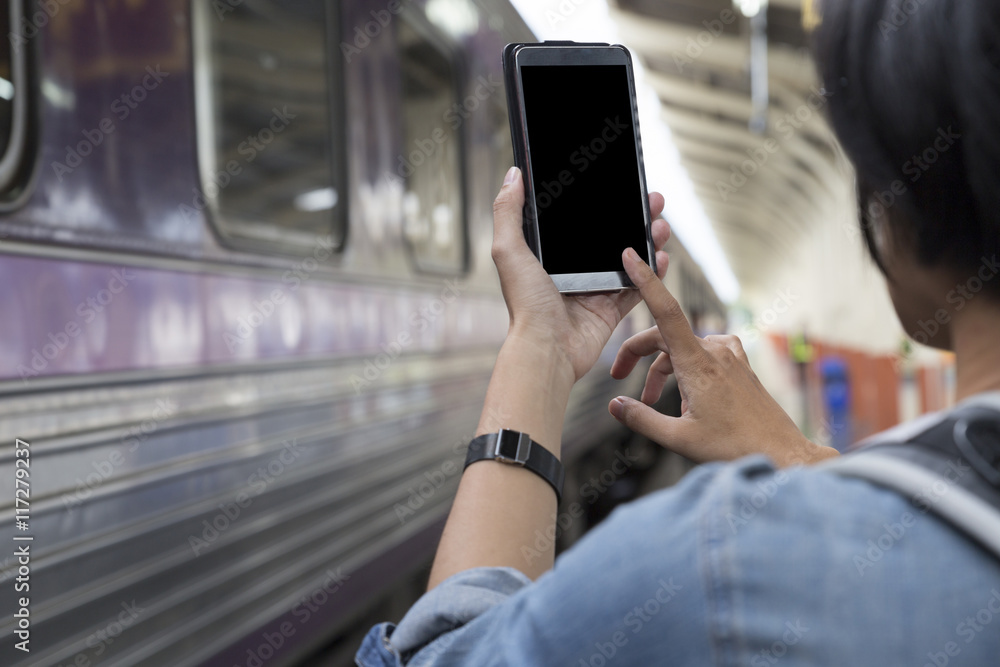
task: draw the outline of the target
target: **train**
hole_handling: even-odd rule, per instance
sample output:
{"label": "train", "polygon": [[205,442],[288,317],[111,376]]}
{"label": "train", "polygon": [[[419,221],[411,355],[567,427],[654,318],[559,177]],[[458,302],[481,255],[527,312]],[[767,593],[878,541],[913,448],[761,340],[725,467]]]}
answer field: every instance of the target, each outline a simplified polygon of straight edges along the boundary
{"label": "train", "polygon": [[[374,621],[397,616],[421,593],[508,320],[490,255],[493,199],[512,159],[500,60],[503,44],[534,38],[511,4],[500,0],[143,0],[87,2],[4,2],[8,47],[0,50],[0,404],[0,595],[0,662],[6,665],[290,665],[323,651],[349,662],[361,633]],[[615,383],[607,372],[620,342],[652,321],[639,309],[621,324],[597,367],[575,388],[565,430],[568,501],[593,492],[593,520],[636,489],[596,492],[580,482],[630,436],[606,413],[611,395],[639,392],[642,374]],[[674,239],[668,283],[686,306],[724,317],[725,310],[697,266]],[[565,546],[587,527],[581,522],[559,538]]]}

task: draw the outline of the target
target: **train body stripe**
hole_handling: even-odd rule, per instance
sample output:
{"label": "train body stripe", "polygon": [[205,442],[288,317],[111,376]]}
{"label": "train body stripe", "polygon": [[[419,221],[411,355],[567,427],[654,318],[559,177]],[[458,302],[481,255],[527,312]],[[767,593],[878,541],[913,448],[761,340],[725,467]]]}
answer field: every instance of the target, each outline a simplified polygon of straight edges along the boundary
{"label": "train body stripe", "polygon": [[0,380],[19,380],[29,385],[33,379],[62,375],[215,366],[259,361],[366,355],[377,369],[398,355],[495,344],[500,346],[507,329],[507,312],[500,298],[466,293],[461,283],[448,278],[423,289],[407,286],[396,288],[336,282],[301,269],[273,279],[149,269],[93,263],[68,263],[52,259],[9,256],[0,265],[0,282],[6,286],[0,294]]}

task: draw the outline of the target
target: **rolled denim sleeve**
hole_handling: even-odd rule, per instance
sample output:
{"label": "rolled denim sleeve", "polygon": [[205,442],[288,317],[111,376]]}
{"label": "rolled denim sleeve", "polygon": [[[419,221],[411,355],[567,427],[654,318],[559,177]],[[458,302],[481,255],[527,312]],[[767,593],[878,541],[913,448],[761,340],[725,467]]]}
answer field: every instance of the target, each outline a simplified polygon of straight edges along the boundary
{"label": "rolled denim sleeve", "polygon": [[390,623],[383,623],[373,627],[364,640],[355,660],[362,667],[387,666],[396,667],[406,665],[416,652],[436,642],[448,643],[448,633],[460,628],[530,584],[531,580],[518,570],[506,567],[480,567],[455,574],[421,597],[408,612],[397,627]]}
{"label": "rolled denim sleeve", "polygon": [[658,493],[620,508],[558,559],[553,568],[534,581],[513,568],[476,568],[456,574],[422,597],[396,627],[383,623],[370,631],[356,657],[358,665],[402,667],[541,667],[609,664],[612,657],[621,665],[662,664],[665,645],[678,664],[712,664],[704,628],[705,595],[698,582],[697,535],[700,500],[718,470],[705,466],[689,475],[681,488],[668,494]]}

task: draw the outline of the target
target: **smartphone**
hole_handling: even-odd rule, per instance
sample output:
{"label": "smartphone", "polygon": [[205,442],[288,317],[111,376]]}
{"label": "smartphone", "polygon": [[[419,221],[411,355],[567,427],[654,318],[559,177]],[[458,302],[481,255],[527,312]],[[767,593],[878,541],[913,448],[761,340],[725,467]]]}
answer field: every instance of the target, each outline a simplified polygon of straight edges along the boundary
{"label": "smartphone", "polygon": [[616,291],[634,287],[623,269],[621,254],[630,246],[655,270],[655,252],[651,236],[651,220],[640,139],[631,54],[621,45],[567,42],[513,43],[504,48],[503,59],[508,107],[516,166],[521,168],[525,187],[524,230],[527,242],[561,293],[581,293]]}

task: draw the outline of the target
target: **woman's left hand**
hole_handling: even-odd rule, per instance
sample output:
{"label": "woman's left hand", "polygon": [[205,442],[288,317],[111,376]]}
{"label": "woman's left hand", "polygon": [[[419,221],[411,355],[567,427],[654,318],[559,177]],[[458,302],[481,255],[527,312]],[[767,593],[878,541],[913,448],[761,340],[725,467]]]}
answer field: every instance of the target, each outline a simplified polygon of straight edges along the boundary
{"label": "woman's left hand", "polygon": [[[571,365],[576,381],[592,368],[618,323],[642,299],[638,290],[629,289],[614,293],[576,296],[565,296],[560,293],[526,243],[523,233],[524,188],[520,170],[512,168],[508,173],[503,186],[494,203],[494,234],[492,256],[498,270],[503,294],[510,316],[508,339],[517,338],[559,354],[564,362]],[[660,250],[671,236],[669,224],[659,216],[664,206],[663,196],[652,192],[649,198],[654,246]],[[669,261],[666,253],[658,250],[656,257],[658,275],[662,279]]]}
{"label": "woman's left hand", "polygon": [[[569,297],[561,295],[528,246],[523,235],[524,190],[519,170],[511,169],[495,202],[493,254],[510,317],[510,328],[493,369],[475,436],[487,435],[505,429],[529,435],[533,442],[559,459],[562,447],[562,428],[573,383],[592,368],[621,318],[640,301],[639,290],[626,290],[619,293]],[[553,566],[554,544],[537,550],[537,557],[525,558],[524,545],[537,544],[536,537],[556,530],[557,497],[549,483],[520,465],[472,464],[463,474],[430,574],[429,589],[455,573],[474,567],[515,567],[534,579]],[[657,249],[669,238],[669,227],[663,219],[653,222],[653,236]],[[655,218],[664,206],[663,197],[655,194],[650,196],[650,209]],[[661,273],[668,264],[665,252],[656,254]]]}

